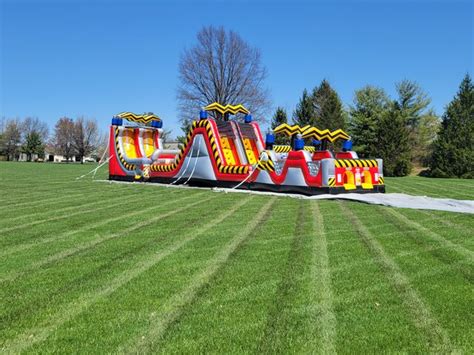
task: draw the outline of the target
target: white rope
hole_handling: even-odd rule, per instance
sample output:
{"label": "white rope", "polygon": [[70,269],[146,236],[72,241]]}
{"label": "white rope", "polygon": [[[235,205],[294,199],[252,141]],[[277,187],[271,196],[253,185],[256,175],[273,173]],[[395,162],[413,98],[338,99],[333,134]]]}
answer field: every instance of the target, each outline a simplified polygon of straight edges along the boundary
{"label": "white rope", "polygon": [[97,172],[102,166],[110,161],[110,160],[114,155],[112,154],[105,162],[101,163],[104,158],[106,154],[109,150],[109,146],[108,146],[110,139],[110,130],[109,133],[107,137],[107,147],[104,151],[102,156],[101,157],[98,162],[99,164],[98,166],[89,172],[81,176],[76,178],[76,180],[77,180],[81,179],[90,174],[93,173],[93,175],[92,179],[94,179]]}
{"label": "white rope", "polygon": [[[108,146],[104,151],[103,155],[102,156],[99,161],[99,163],[103,160],[105,156],[108,151]],[[109,141],[110,135],[110,134],[109,132],[109,136],[107,140],[108,141]]]}
{"label": "white rope", "polygon": [[256,164],[252,166],[252,172],[243,180],[238,184],[235,186],[231,188],[231,190],[236,189],[246,182],[253,174],[256,170],[255,167],[256,169],[257,164]]}
{"label": "white rope", "polygon": [[197,163],[199,156],[201,141],[203,139],[200,139],[198,143],[198,147],[197,156],[196,156],[193,169],[190,175],[186,181],[185,180],[184,185],[186,185],[192,177],[195,171],[197,164]]}
{"label": "white rope", "polygon": [[102,163],[92,170],[85,174],[76,178],[76,180],[77,180],[81,179],[90,174],[93,173],[93,175],[92,179],[94,179],[97,172],[102,166],[109,162],[109,160],[115,155],[111,155],[107,160]]}
{"label": "white rope", "polygon": [[[258,166],[258,162],[252,166],[252,172],[243,180],[238,184],[235,186],[230,189],[232,190],[236,189],[238,188],[248,180],[254,173],[257,169],[255,168]],[[267,151],[262,151],[259,156],[259,161],[268,161],[268,154],[265,152]]]}
{"label": "white rope", "polygon": [[[187,170],[189,166],[191,159],[192,158],[188,158],[186,165],[184,169],[180,175],[172,182],[168,185],[174,185],[176,183],[183,177]],[[193,142],[190,148],[191,154],[192,152],[192,148],[194,145],[194,140],[193,138]],[[183,159],[187,158],[184,155]]]}

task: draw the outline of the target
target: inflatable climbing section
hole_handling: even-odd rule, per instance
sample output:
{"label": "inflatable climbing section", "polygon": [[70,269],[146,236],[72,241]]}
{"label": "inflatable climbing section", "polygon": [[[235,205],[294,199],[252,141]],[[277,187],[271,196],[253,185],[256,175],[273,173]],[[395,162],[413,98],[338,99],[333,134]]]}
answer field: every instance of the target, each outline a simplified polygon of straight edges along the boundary
{"label": "inflatable climbing section", "polygon": [[[347,133],[340,129],[333,131],[319,129],[315,127],[283,124],[275,128],[272,133],[267,133],[264,140],[258,123],[254,122],[248,110],[242,105],[222,105],[214,103],[202,109],[198,119],[193,122],[184,142],[179,150],[164,149],[161,138],[163,122],[159,117],[153,114],[138,115],[130,112],[123,112],[114,117],[110,129],[109,156],[109,180],[156,182],[170,184],[186,184],[198,186],[235,188],[243,189],[298,193],[309,195],[326,193],[335,194],[349,192],[385,192],[382,159],[359,159],[356,152],[352,151],[352,144]],[[288,136],[289,145],[274,145],[276,134]],[[343,140],[342,151],[335,152],[328,148],[338,140]]]}

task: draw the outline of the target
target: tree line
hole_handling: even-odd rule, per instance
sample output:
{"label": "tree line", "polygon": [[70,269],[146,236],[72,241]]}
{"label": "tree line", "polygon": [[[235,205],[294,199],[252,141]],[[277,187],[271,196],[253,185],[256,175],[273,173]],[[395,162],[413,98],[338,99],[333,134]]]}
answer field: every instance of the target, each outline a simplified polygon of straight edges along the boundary
{"label": "tree line", "polygon": [[[396,84],[396,97],[391,97],[380,87],[369,85],[355,91],[353,103],[345,107],[335,89],[325,79],[312,90],[304,90],[293,112],[290,121],[302,125],[310,124],[321,129],[345,129],[351,136],[356,150],[361,158],[383,158],[384,173],[388,176],[404,176],[410,174],[414,167],[428,167],[424,174],[439,177],[457,177],[472,178],[474,173],[474,95],[471,77],[467,74],[459,87],[459,91],[440,118],[430,106],[431,100],[426,92],[414,81],[404,80]],[[259,49],[251,46],[234,31],[227,31],[222,27],[207,26],[198,31],[196,45],[183,51],[179,67],[179,83],[177,95],[184,138],[196,111],[207,104],[216,101],[223,105],[240,103],[249,108],[255,119],[263,122],[271,107],[269,93],[264,84],[268,72],[262,63]],[[290,120],[284,108],[278,107],[274,113],[271,124],[272,128]],[[287,143],[284,137],[277,136],[275,141],[279,144]],[[217,119],[229,119],[224,116]]]}
{"label": "tree line", "polygon": [[[426,92],[414,81],[404,80],[396,84],[396,97],[391,97],[380,87],[369,85],[355,91],[353,102],[347,106],[343,104],[338,94],[328,81],[324,80],[312,90],[304,90],[292,114],[291,122],[303,125],[309,124],[322,129],[345,129],[351,136],[356,150],[361,158],[383,158],[384,173],[388,176],[404,176],[410,174],[414,167],[430,167],[424,173],[431,176],[472,178],[474,174],[474,92],[471,77],[467,73],[455,97],[448,105],[440,119],[430,106],[431,100]],[[177,98],[181,125],[184,135],[178,139],[184,140],[197,110],[210,103],[217,102],[223,105],[243,103],[252,113],[255,120],[264,122],[271,108],[269,91],[265,86],[267,71],[262,62],[260,50],[245,41],[235,31],[227,31],[222,27],[207,26],[198,31],[196,45],[183,51],[179,65]],[[3,119],[0,128],[0,155],[6,156],[8,160],[17,160],[20,153],[26,154],[29,161],[35,155],[42,156],[46,143],[69,161],[72,156],[83,157],[92,154],[100,155],[107,146],[106,138],[98,134],[96,122],[80,117],[75,119],[62,118],[56,123],[52,137],[48,136],[47,125],[35,118],[17,119]],[[277,107],[272,119],[271,128],[288,121],[288,115],[283,107]],[[284,137],[277,137],[277,143],[285,143]],[[226,120],[230,118],[225,116],[216,118]],[[170,135],[168,130],[162,136]]]}
{"label": "tree line", "polygon": [[45,151],[63,156],[67,163],[74,157],[83,164],[84,158],[90,156],[97,159],[107,147],[106,137],[100,134],[95,120],[82,117],[77,117],[75,120],[67,117],[60,118],[56,123],[53,131],[51,135],[49,133],[48,125],[37,118],[26,117],[25,119],[15,118],[14,119],[2,118],[0,125],[0,156],[4,156],[7,161],[19,160],[21,154],[26,154],[26,161],[32,161],[35,157],[38,159],[44,159]]}
{"label": "tree line", "polygon": [[[379,157],[383,159],[384,173],[388,176],[406,176],[412,172],[413,167],[429,167],[422,174],[438,177],[455,177],[472,178],[474,174],[474,91],[471,76],[467,73],[460,86],[457,94],[448,106],[440,119],[429,105],[431,101],[426,92],[414,81],[404,80],[396,84],[396,97],[392,98],[381,88],[369,85],[355,91],[353,103],[345,108],[339,96],[327,80],[324,80],[310,92],[305,89],[293,113],[292,122],[303,126],[308,124],[323,129],[334,130],[338,128],[345,129],[350,135],[356,151],[361,158],[372,158]],[[282,107],[278,107],[273,116],[271,124],[272,128],[288,121],[288,115]],[[280,144],[285,142],[284,137],[277,137]]]}

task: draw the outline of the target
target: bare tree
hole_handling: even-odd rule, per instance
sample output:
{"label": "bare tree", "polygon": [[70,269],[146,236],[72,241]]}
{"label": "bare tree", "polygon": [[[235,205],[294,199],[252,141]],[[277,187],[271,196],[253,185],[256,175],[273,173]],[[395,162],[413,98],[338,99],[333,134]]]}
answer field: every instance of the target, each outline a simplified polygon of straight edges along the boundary
{"label": "bare tree", "polygon": [[35,118],[30,117],[26,117],[23,121],[22,123],[22,127],[23,133],[25,137],[29,135],[34,133],[38,134],[41,139],[43,142],[47,141],[49,133],[48,125],[44,122],[35,117]]}
{"label": "bare tree", "polygon": [[104,155],[104,159],[106,159],[105,153],[108,151],[109,139],[108,133],[100,132],[98,135],[96,148],[95,150],[95,154],[93,154],[94,157],[98,162]]}
{"label": "bare tree", "polygon": [[171,137],[172,131],[168,129],[163,129],[161,132],[160,137],[163,143],[168,143],[171,139]]}
{"label": "bare tree", "polygon": [[224,105],[229,104],[243,104],[250,110],[256,119],[263,120],[263,115],[267,113],[270,107],[270,103],[268,91],[264,86],[264,80],[266,76],[266,69],[261,63],[261,57],[259,49],[252,47],[235,32],[231,31],[226,32],[223,27],[217,28],[210,26],[199,31],[197,35],[197,43],[193,48],[183,50],[179,66],[179,73],[180,85],[178,89],[178,97],[181,122],[193,117],[200,108],[214,102]]}
{"label": "bare tree", "polygon": [[1,149],[5,156],[8,161],[13,160],[18,160],[21,149],[21,142],[22,136],[21,125],[21,121],[17,118],[15,119],[7,119],[1,136]]}
{"label": "bare tree", "polygon": [[49,132],[48,125],[44,122],[40,121],[38,118],[26,117],[22,122],[21,126],[23,135],[22,143],[23,141],[22,151],[27,157],[27,161],[31,161],[34,154],[39,158],[44,156],[44,150],[45,144],[48,138]]}
{"label": "bare tree", "polygon": [[84,117],[80,117],[75,120],[74,124],[73,135],[73,144],[76,155],[80,160],[83,164],[83,158],[88,155],[92,153],[96,148],[98,143],[98,129],[97,124],[95,120],[85,119]]}
{"label": "bare tree", "polygon": [[66,159],[68,163],[70,159],[73,156],[74,152],[73,138],[74,134],[74,123],[71,118],[63,117],[58,120],[55,126],[54,134],[52,144],[55,148],[57,153],[63,155]]}

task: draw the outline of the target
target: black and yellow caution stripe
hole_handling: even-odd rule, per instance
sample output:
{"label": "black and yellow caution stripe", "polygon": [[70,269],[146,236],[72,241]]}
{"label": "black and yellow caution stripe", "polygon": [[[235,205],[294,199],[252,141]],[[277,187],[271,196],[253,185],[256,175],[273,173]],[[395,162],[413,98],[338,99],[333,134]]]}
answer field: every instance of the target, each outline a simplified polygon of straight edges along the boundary
{"label": "black and yellow caution stripe", "polygon": [[141,123],[146,124],[154,120],[161,120],[159,117],[153,114],[146,114],[140,115],[130,112],[122,112],[117,115],[117,117],[128,120],[128,121]]}
{"label": "black and yellow caution stripe", "polygon": [[257,170],[264,171],[274,172],[275,170],[275,168],[273,160],[272,160],[270,155],[267,151],[267,155],[268,159],[265,161],[259,160],[256,167]]}
{"label": "black and yellow caution stripe", "polygon": [[334,176],[333,178],[329,178],[328,181],[328,185],[331,187],[335,186],[336,182]]}
{"label": "black and yellow caution stripe", "polygon": [[365,167],[377,167],[378,165],[376,160],[372,159],[336,159],[335,162],[335,166],[340,168]]}
{"label": "black and yellow caution stripe", "polygon": [[135,165],[131,164],[126,162],[124,158],[121,150],[119,141],[120,137],[120,130],[118,126],[116,126],[115,129],[115,142],[116,150],[119,159],[124,168],[130,171],[134,171],[135,169]]}
{"label": "black and yellow caution stripe", "polygon": [[291,151],[291,146],[287,145],[273,145],[273,151],[277,153],[286,153]]}
{"label": "black and yellow caution stripe", "polygon": [[235,105],[231,105],[229,104],[225,106],[224,106],[217,102],[215,102],[205,107],[204,110],[209,111],[216,111],[222,114],[224,114],[229,113],[234,115],[238,113],[248,114],[250,112],[241,104]]}
{"label": "black and yellow caution stripe", "polygon": [[[273,151],[277,153],[286,153],[291,151],[291,146],[287,145],[273,145]],[[314,153],[316,150],[316,148],[312,146],[304,146],[304,150],[310,152],[310,153]]]}
{"label": "black and yellow caution stripe", "polygon": [[380,185],[384,185],[384,178],[381,176],[379,176],[378,181],[379,186]]}

